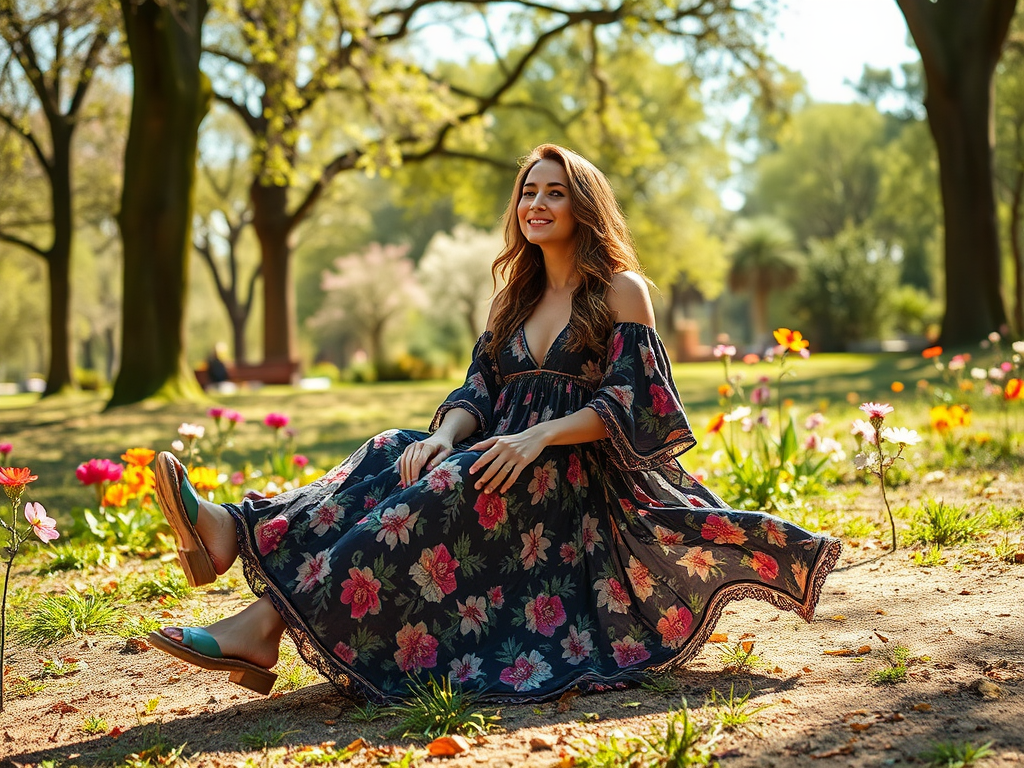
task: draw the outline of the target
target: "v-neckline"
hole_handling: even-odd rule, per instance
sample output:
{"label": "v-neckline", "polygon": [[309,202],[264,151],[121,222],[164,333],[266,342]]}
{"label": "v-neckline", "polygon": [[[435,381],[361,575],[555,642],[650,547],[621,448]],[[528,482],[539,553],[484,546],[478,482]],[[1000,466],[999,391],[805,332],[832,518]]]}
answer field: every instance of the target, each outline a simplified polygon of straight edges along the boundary
{"label": "v-neckline", "polygon": [[570,321],[566,323],[553,340],[539,363],[533,352],[530,348],[526,335],[525,328],[525,319],[521,324],[519,328],[524,349],[537,369],[543,369],[548,357],[550,353],[566,330],[568,329],[571,322],[571,317]]}

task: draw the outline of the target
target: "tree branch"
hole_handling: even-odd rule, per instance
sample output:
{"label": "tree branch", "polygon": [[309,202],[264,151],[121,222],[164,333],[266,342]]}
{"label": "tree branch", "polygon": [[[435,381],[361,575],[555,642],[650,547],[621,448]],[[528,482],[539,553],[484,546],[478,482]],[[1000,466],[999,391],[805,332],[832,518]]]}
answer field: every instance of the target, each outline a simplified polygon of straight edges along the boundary
{"label": "tree branch", "polygon": [[9,243],[23,248],[39,256],[48,261],[50,257],[50,252],[41,248],[33,243],[11,234],[0,231],[0,241]]}
{"label": "tree branch", "polygon": [[292,231],[306,218],[313,207],[320,198],[333,178],[340,172],[354,168],[364,153],[356,150],[351,150],[336,157],[322,169],[319,179],[312,186],[294,212],[289,216],[288,231]]}
{"label": "tree branch", "polygon": [[16,133],[29,143],[34,153],[46,172],[48,176],[52,174],[52,170],[50,165],[50,161],[45,154],[36,139],[30,131],[24,129],[16,123],[12,116],[3,111],[0,111],[0,121],[6,124]]}
{"label": "tree branch", "polygon": [[82,65],[72,101],[67,114],[71,117],[75,116],[80,108],[89,86],[93,79],[98,58],[108,39],[108,32],[99,32],[93,40],[87,53]]}
{"label": "tree branch", "polygon": [[242,120],[250,131],[254,134],[259,134],[261,127],[261,118],[252,115],[246,107],[229,96],[216,91],[212,92],[216,99],[236,113]]}

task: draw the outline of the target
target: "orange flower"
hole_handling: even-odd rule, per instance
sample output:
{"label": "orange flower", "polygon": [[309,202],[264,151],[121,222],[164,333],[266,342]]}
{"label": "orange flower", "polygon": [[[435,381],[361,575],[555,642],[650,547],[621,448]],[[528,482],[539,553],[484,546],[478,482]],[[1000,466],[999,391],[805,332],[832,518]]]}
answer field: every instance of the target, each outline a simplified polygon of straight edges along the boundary
{"label": "orange flower", "polygon": [[724,398],[730,397],[734,394],[734,390],[732,386],[727,383],[719,385],[718,390],[719,395]]}
{"label": "orange flower", "polygon": [[714,434],[720,431],[725,422],[725,413],[718,413],[710,420],[706,428],[706,434]]}
{"label": "orange flower", "polygon": [[130,464],[126,468],[123,475],[124,480],[133,496],[142,497],[147,496],[152,494],[155,488],[155,478],[153,470],[145,466],[134,465]]}
{"label": "orange flower", "polygon": [[927,348],[922,351],[922,357],[926,359],[930,359],[938,356],[942,354],[943,350],[941,346],[934,346]]}
{"label": "orange flower", "polygon": [[809,346],[809,341],[803,338],[801,331],[792,330],[785,328],[779,328],[774,331],[774,336],[777,342],[789,351],[798,353]]}
{"label": "orange flower", "polygon": [[149,465],[155,457],[155,451],[147,448],[130,448],[120,457],[128,464],[137,467],[144,467]]}
{"label": "orange flower", "polygon": [[208,467],[193,467],[189,472],[189,479],[193,485],[200,492],[211,491],[219,487],[218,473],[215,469]]}
{"label": "orange flower", "polygon": [[125,506],[128,501],[133,497],[133,495],[127,485],[123,483],[117,483],[109,486],[104,495],[102,505],[108,507],[120,508]]}
{"label": "orange flower", "polygon": [[949,415],[952,426],[959,427],[966,427],[971,425],[971,414],[968,406],[954,405],[949,408]]}
{"label": "orange flower", "polygon": [[931,427],[940,433],[944,433],[950,430],[952,425],[949,410],[945,405],[939,405],[931,408],[929,412]]}
{"label": "orange flower", "polygon": [[1017,378],[1011,378],[1006,384],[1004,392],[1004,400],[1015,400],[1020,399],[1024,388],[1024,382]]}
{"label": "orange flower", "polygon": [[903,392],[905,388],[903,383],[899,381],[894,381],[891,385],[891,390],[895,393],[899,393]]}
{"label": "orange flower", "polygon": [[0,468],[0,485],[11,487],[22,487],[38,479],[38,476],[31,474],[30,468]]}

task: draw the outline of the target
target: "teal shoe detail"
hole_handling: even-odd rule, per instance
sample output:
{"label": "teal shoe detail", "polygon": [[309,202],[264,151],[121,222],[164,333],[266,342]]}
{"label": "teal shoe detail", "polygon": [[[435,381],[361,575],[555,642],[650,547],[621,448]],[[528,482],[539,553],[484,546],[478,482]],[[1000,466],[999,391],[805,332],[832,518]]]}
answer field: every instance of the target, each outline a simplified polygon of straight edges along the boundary
{"label": "teal shoe detail", "polygon": [[180,489],[181,498],[187,515],[189,520],[193,525],[197,524],[200,499],[198,492],[191,483],[187,476],[187,471],[183,467],[184,475],[181,480]]}
{"label": "teal shoe detail", "polygon": [[217,642],[208,631],[202,628],[194,627],[181,627],[182,637],[181,644],[211,658],[223,658],[223,654]]}

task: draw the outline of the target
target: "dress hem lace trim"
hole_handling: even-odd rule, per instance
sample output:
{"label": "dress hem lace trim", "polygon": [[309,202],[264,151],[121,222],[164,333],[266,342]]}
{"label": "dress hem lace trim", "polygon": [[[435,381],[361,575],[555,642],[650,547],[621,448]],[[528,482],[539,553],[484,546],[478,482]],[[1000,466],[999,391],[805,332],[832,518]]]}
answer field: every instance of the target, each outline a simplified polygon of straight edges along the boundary
{"label": "dress hem lace trim", "polygon": [[641,455],[635,450],[623,431],[621,426],[606,404],[599,400],[589,402],[584,406],[592,409],[600,416],[610,437],[597,442],[601,444],[610,444],[615,449],[607,452],[616,466],[624,471],[646,470],[658,468],[696,445],[696,440],[688,428],[677,438],[665,444],[651,455]]}

